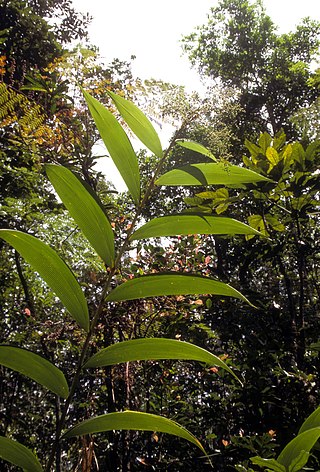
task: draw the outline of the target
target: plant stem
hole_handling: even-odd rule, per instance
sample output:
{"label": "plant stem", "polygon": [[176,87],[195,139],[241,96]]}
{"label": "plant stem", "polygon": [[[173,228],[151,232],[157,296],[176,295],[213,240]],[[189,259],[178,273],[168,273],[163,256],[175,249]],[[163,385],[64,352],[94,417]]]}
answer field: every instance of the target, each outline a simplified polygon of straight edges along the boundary
{"label": "plant stem", "polygon": [[176,132],[169,145],[156,167],[155,171],[148,185],[144,195],[138,207],[137,208],[130,227],[127,232],[126,238],[118,253],[113,266],[110,270],[101,295],[98,307],[91,322],[89,331],[84,342],[77,364],[75,373],[71,385],[69,395],[66,400],[61,413],[61,416],[56,428],[56,436],[48,462],[45,471],[50,472],[56,456],[56,452],[59,448],[61,433],[64,427],[69,408],[75,392],[78,385],[84,363],[90,343],[94,334],[94,331],[103,310],[106,296],[110,288],[111,282],[120,264],[122,256],[127,250],[130,244],[130,237],[134,230],[137,221],[148,200],[151,193],[154,188],[156,180],[164,164],[176,141],[179,137],[184,128],[185,124],[182,124],[181,128]]}

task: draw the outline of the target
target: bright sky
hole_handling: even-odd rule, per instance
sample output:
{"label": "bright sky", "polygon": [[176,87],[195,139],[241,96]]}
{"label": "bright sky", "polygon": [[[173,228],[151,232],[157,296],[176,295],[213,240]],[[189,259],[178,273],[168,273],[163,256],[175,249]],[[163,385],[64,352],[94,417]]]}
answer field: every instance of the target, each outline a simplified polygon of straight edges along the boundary
{"label": "bright sky", "polygon": [[[107,63],[116,58],[123,60],[130,60],[131,55],[137,56],[132,65],[133,76],[143,79],[154,78],[185,86],[189,91],[201,89],[199,76],[195,70],[191,70],[189,62],[186,56],[182,56],[180,41],[183,35],[192,33],[196,26],[206,23],[210,8],[218,4],[217,0],[165,0],[158,1],[145,0],[72,0],[76,9],[83,12],[89,12],[93,19],[89,29],[90,42],[99,47],[100,53]],[[279,32],[287,32],[293,29],[301,18],[308,16],[314,19],[320,20],[320,0],[263,0],[267,13],[279,28]],[[106,174],[108,180],[112,181],[120,192],[125,189],[124,182],[110,159],[99,160],[98,168]],[[168,130],[165,137],[163,129],[160,137],[163,143],[167,140]],[[96,153],[103,154],[105,150],[101,149]]]}
{"label": "bright sky", "polygon": [[[206,23],[207,15],[210,11],[210,7],[217,5],[217,0],[164,0],[160,1],[144,0],[74,0],[74,4],[77,10],[88,12],[94,17],[89,31],[91,42],[99,47],[101,55],[109,61],[116,57],[123,60],[129,60],[131,55],[135,55],[136,59],[133,63],[133,74],[143,79],[153,78],[167,81],[186,86],[191,89],[196,88],[199,78],[196,72],[191,70],[187,57],[181,57],[181,50],[180,41],[182,36],[190,33],[199,25]],[[264,0],[264,4],[268,13],[281,32],[286,32],[294,28],[301,18],[308,16],[320,20],[320,0]]]}

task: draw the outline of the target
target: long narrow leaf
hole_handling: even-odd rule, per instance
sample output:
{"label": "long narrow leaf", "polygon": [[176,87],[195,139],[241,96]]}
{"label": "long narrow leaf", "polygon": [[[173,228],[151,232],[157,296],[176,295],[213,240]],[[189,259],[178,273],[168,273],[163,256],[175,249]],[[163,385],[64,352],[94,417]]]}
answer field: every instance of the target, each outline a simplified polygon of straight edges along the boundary
{"label": "long narrow leaf", "polygon": [[318,440],[320,436],[320,427],[315,427],[317,428],[309,429],[302,433],[297,435],[293,440],[289,442],[279,455],[277,459],[278,462],[288,468],[292,462],[296,460],[301,453],[301,451],[310,452],[310,451]]}
{"label": "long narrow leaf", "polygon": [[138,162],[136,155],[128,138],[125,132],[112,113],[108,110],[97,100],[88,93],[83,91],[84,96],[101,137],[111,157],[125,182],[134,201],[138,203],[140,199],[140,178]]}
{"label": "long narrow leaf", "polygon": [[181,146],[188,149],[199,153],[208,157],[214,161],[218,161],[217,160],[210,150],[209,150],[204,146],[203,145],[198,143],[191,140],[177,140],[176,143]]}
{"label": "long narrow leaf", "polygon": [[163,152],[159,137],[150,121],[136,105],[111,91],[107,91],[108,94],[112,99],[121,115],[132,131],[148,149],[149,149],[158,157],[161,159]]}
{"label": "long narrow leaf", "polygon": [[43,470],[36,456],[26,447],[18,442],[8,438],[0,436],[0,458],[5,460],[16,466],[20,467],[26,472],[42,472]]}
{"label": "long narrow leaf", "polygon": [[148,222],[132,234],[131,239],[134,240],[158,237],[195,234],[222,234],[226,235],[243,234],[247,235],[251,234],[258,235],[263,235],[253,228],[243,223],[231,218],[210,216],[211,215],[183,214],[176,214],[178,215],[173,215],[156,218]]}
{"label": "long narrow leaf", "polygon": [[298,434],[300,434],[310,429],[317,428],[315,427],[320,427],[320,407],[318,407],[315,411],[308,416],[300,428]]}
{"label": "long narrow leaf", "polygon": [[87,331],[89,330],[89,317],[87,304],[81,288],[70,269],[54,250],[44,243],[31,235],[15,230],[0,230],[0,237],[13,246],[43,279],[55,293],[72,316],[78,323],[83,328]]}
{"label": "long narrow leaf", "polygon": [[62,166],[50,164],[45,167],[47,175],[62,201],[81,230],[101,258],[112,268],[114,261],[114,240],[112,228],[106,216],[97,202],[90,194],[76,176],[69,170]]}
{"label": "long narrow leaf", "polygon": [[51,362],[36,354],[24,349],[16,347],[4,345],[0,345],[0,364],[21,373],[34,380],[56,394],[64,398],[67,398],[69,393],[67,382],[63,373],[55,366]]}
{"label": "long narrow leaf", "polygon": [[172,170],[162,176],[156,181],[156,185],[179,186],[195,186],[222,185],[241,186],[245,184],[271,180],[248,169],[233,165],[229,165],[221,163],[201,163],[199,164],[193,164]]}
{"label": "long narrow leaf", "polygon": [[197,446],[205,455],[206,453],[200,442],[186,429],[177,423],[161,416],[146,413],[130,411],[123,411],[125,412],[120,412],[105,414],[85,421],[75,426],[65,433],[61,438],[66,438],[113,430],[136,430],[153,431],[171,434],[185,439]]}
{"label": "long narrow leaf", "polygon": [[152,275],[148,275],[132,279],[120,285],[110,292],[106,299],[109,301],[122,301],[150,297],[160,296],[202,294],[209,294],[234,297],[242,300],[251,305],[247,298],[238,291],[229,285],[209,278],[196,275],[183,274],[179,274],[175,273],[164,273]]}
{"label": "long narrow leaf", "polygon": [[148,338],[143,339],[136,339],[128,341],[119,342],[99,351],[88,360],[83,368],[97,367],[106,366],[126,362],[142,360],[159,360],[163,359],[184,360],[193,360],[206,363],[211,366],[218,366],[226,370],[239,380],[228,366],[218,357],[204,349],[189,343],[165,338]]}

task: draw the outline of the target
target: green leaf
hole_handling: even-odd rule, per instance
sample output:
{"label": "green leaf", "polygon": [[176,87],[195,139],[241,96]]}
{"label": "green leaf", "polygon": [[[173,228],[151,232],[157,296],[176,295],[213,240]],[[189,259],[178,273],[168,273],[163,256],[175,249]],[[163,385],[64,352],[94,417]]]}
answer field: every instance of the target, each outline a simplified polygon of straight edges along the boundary
{"label": "green leaf", "polygon": [[150,121],[136,105],[111,91],[107,90],[108,95],[111,97],[121,115],[132,131],[148,149],[150,149],[157,157],[162,158],[163,152],[159,137]]}
{"label": "green leaf", "polygon": [[206,192],[202,192],[196,195],[199,197],[213,200],[210,204],[215,210],[217,214],[220,214],[227,210],[230,204],[236,201],[238,201],[238,197],[230,197],[228,189],[224,187],[222,187],[213,192],[212,191]]}
{"label": "green leaf", "polygon": [[315,428],[309,429],[299,434],[291,441],[287,444],[278,457],[277,460],[279,462],[287,468],[289,468],[292,463],[297,460],[302,451],[309,452],[313,447],[319,438],[320,436],[320,426]]}
{"label": "green leaf", "polygon": [[297,472],[301,471],[304,466],[308,461],[309,457],[309,452],[303,451],[301,451],[299,455],[292,461],[289,467],[289,471],[287,472]]}
{"label": "green leaf", "polygon": [[227,210],[229,205],[228,203],[222,203],[218,205],[215,208],[215,210],[217,214],[221,214]]}
{"label": "green leaf", "polygon": [[[267,238],[268,234],[263,217],[260,215],[252,215],[248,217],[248,221],[249,225],[259,231],[265,236],[266,236]],[[249,239],[250,239],[250,237],[246,238]]]}
{"label": "green leaf", "polygon": [[273,146],[277,151],[281,150],[281,149],[286,142],[286,136],[283,130],[279,130],[281,131],[277,132],[273,139]]}
{"label": "green leaf", "polygon": [[318,140],[316,141],[314,141],[309,144],[305,152],[305,156],[306,160],[313,161],[315,157],[317,152],[319,151],[320,145],[320,141]]}
{"label": "green leaf", "polygon": [[277,461],[274,459],[264,459],[258,456],[256,456],[249,459],[254,464],[264,468],[268,468],[270,470],[277,472],[286,472],[286,468]]}
{"label": "green leaf", "polygon": [[315,411],[308,416],[300,428],[298,434],[300,434],[310,429],[317,428],[315,427],[320,427],[320,407],[318,407]]}
{"label": "green leaf", "polygon": [[254,143],[250,141],[247,139],[245,139],[245,146],[249,151],[253,161],[255,164],[257,161],[257,157],[262,154],[262,149]]}
{"label": "green leaf", "polygon": [[272,137],[266,132],[262,133],[261,132],[258,143],[264,154],[268,151],[267,150],[271,144],[272,142]]}
{"label": "green leaf", "polygon": [[285,166],[284,171],[290,168],[290,166],[292,162],[292,145],[290,142],[284,149],[282,154],[282,158],[284,161],[286,168]]}
{"label": "green leaf", "polygon": [[69,393],[67,382],[63,373],[49,361],[34,353],[24,349],[16,347],[4,345],[0,345],[0,364],[18,372],[34,380],[56,394],[64,398],[67,398]]}
{"label": "green leaf", "polygon": [[126,411],[120,412],[106,414],[84,421],[67,431],[61,438],[67,438],[100,432],[115,430],[139,430],[160,432],[175,435],[185,439],[197,446],[205,455],[206,453],[200,442],[186,429],[177,423],[161,416],[146,413],[130,411]]}
{"label": "green leaf", "polygon": [[238,166],[219,163],[201,163],[189,165],[176,169],[170,171],[163,175],[156,181],[156,185],[181,186],[196,186],[219,185],[224,185],[241,186],[244,184],[271,180],[250,170]]}
{"label": "green leaf", "polygon": [[203,203],[204,199],[197,196],[194,197],[184,197],[183,199],[185,204],[189,206],[199,206]]}
{"label": "green leaf", "polygon": [[191,140],[177,140],[176,143],[181,146],[188,149],[199,153],[206,156],[215,161],[217,161],[217,160],[210,150],[209,150],[204,146]]}
{"label": "green leaf", "polygon": [[62,166],[50,164],[45,166],[47,175],[59,196],[71,215],[86,237],[98,254],[111,268],[114,262],[114,238],[111,226],[106,216],[97,202],[80,181],[71,171]]}
{"label": "green leaf", "polygon": [[173,273],[166,273],[147,275],[132,279],[120,285],[110,292],[106,299],[109,301],[123,301],[149,297],[177,295],[198,294],[209,294],[234,297],[244,301],[252,306],[250,302],[238,291],[229,285],[209,278],[196,275],[186,274],[179,274],[175,272]]}
{"label": "green leaf", "polygon": [[55,293],[72,316],[78,323],[81,327],[87,331],[89,330],[89,317],[87,304],[83,293],[74,275],[69,268],[56,252],[44,243],[31,235],[15,230],[4,230],[0,229],[0,237],[15,248],[22,256],[40,275],[43,279]]}
{"label": "green leaf", "polygon": [[196,194],[196,196],[201,198],[204,199],[211,199],[215,201],[225,201],[229,199],[229,192],[227,188],[219,188],[215,191],[207,191]]}
{"label": "green leaf", "polygon": [[88,360],[83,368],[106,366],[126,362],[142,360],[159,360],[164,359],[187,360],[193,360],[206,363],[211,366],[218,366],[226,370],[230,373],[240,382],[231,369],[218,357],[206,350],[187,342],[163,338],[146,338],[142,339],[136,339],[117,343],[99,351]]}
{"label": "green leaf", "polygon": [[134,201],[138,204],[140,199],[140,178],[138,162],[136,155],[128,138],[125,132],[112,113],[108,110],[97,100],[88,93],[84,91],[82,91],[101,137],[111,157],[125,182]]}
{"label": "green leaf", "polygon": [[306,155],[305,151],[303,147],[300,143],[296,142],[292,144],[292,158],[296,161],[301,165],[303,170],[304,170],[305,160]]}
{"label": "green leaf", "polygon": [[43,470],[36,456],[26,447],[18,442],[8,438],[0,436],[0,458],[1,458],[17,466],[22,468],[26,472],[42,472]]}
{"label": "green leaf", "polygon": [[175,215],[167,216],[156,218],[148,222],[132,234],[131,240],[180,235],[199,234],[224,234],[228,235],[241,234],[251,234],[262,235],[257,230],[232,218],[218,217],[206,215],[198,215],[179,214]]}
{"label": "green leaf", "polygon": [[280,162],[281,158],[275,148],[271,147],[269,147],[268,149],[267,147],[266,154],[267,160],[268,160],[270,164],[268,169],[268,173],[270,173],[273,168]]}
{"label": "green leaf", "polygon": [[266,222],[276,231],[282,232],[286,230],[285,226],[281,223],[280,223],[278,219],[270,214],[266,214],[265,217]]}
{"label": "green leaf", "polygon": [[47,90],[43,87],[35,85],[36,86],[30,85],[23,85],[20,90],[24,90],[37,91],[41,92],[48,93],[48,90]]}
{"label": "green leaf", "polygon": [[[195,196],[202,199],[215,199],[217,196],[217,191],[206,191],[195,194],[197,195]],[[223,188],[217,189],[219,190],[226,190],[227,194],[224,194],[224,198],[228,198],[228,193],[229,193],[227,189]]]}
{"label": "green leaf", "polygon": [[315,343],[313,343],[308,347],[308,351],[310,348],[310,350],[320,352],[320,341],[319,341]]}

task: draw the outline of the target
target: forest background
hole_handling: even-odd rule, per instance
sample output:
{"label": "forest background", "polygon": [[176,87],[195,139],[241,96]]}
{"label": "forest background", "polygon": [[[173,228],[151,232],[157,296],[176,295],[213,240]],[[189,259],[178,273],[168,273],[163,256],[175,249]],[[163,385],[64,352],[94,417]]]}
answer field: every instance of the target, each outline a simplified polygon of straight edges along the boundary
{"label": "forest background", "polygon": [[[132,224],[135,205],[128,193],[119,193],[95,167],[96,161],[107,157],[95,153],[100,138],[79,88],[79,84],[115,112],[106,90],[134,101],[155,123],[168,123],[179,130],[179,138],[201,142],[219,161],[243,166],[273,180],[267,183],[232,186],[155,187],[141,215],[142,221],[178,212],[231,217],[250,225],[265,236],[188,235],[162,239],[140,240],[122,259],[116,282],[149,272],[175,271],[192,272],[220,279],[238,289],[255,307],[227,297],[182,295],[124,302],[103,310],[91,351],[134,338],[161,337],[191,342],[214,353],[238,374],[243,385],[219,367],[204,368],[201,364],[169,361],[125,363],[88,375],[76,392],[72,407],[72,424],[98,412],[112,412],[130,409],[161,414],[185,426],[202,441],[216,470],[261,470],[249,460],[255,455],[272,460],[297,433],[304,420],[319,405],[319,85],[318,57],[320,24],[312,19],[303,19],[293,32],[279,34],[260,2],[222,0],[212,10],[207,23],[183,39],[183,50],[209,84],[205,97],[187,93],[181,86],[156,80],[142,81],[132,75],[130,63],[117,59],[104,65],[96,47],[88,45],[87,29],[90,18],[75,11],[70,1],[9,1],[0,3],[1,227],[27,232],[50,244],[74,270],[88,300],[89,307],[94,309],[106,275],[105,268],[61,203],[44,173],[43,164],[60,164],[77,173],[91,190],[97,193],[118,238],[115,245],[120,246]],[[1,342],[30,349],[59,366],[64,363],[70,377],[84,336],[78,326],[61,312],[60,302],[37,275],[11,247],[1,241]],[[192,470],[212,470],[206,459],[180,439],[160,434],[114,431],[102,436],[84,436],[67,449],[56,449],[54,470]],[[52,427],[61,416],[61,399],[38,388],[33,381],[1,365],[1,435],[9,437],[36,451],[42,462],[46,463],[53,438]],[[199,162],[199,154],[187,147],[170,148],[170,158],[163,169]],[[143,147],[138,154],[143,189],[158,159]],[[314,448],[308,462],[295,470],[319,470],[319,452]],[[0,470],[16,470],[4,460]]]}

